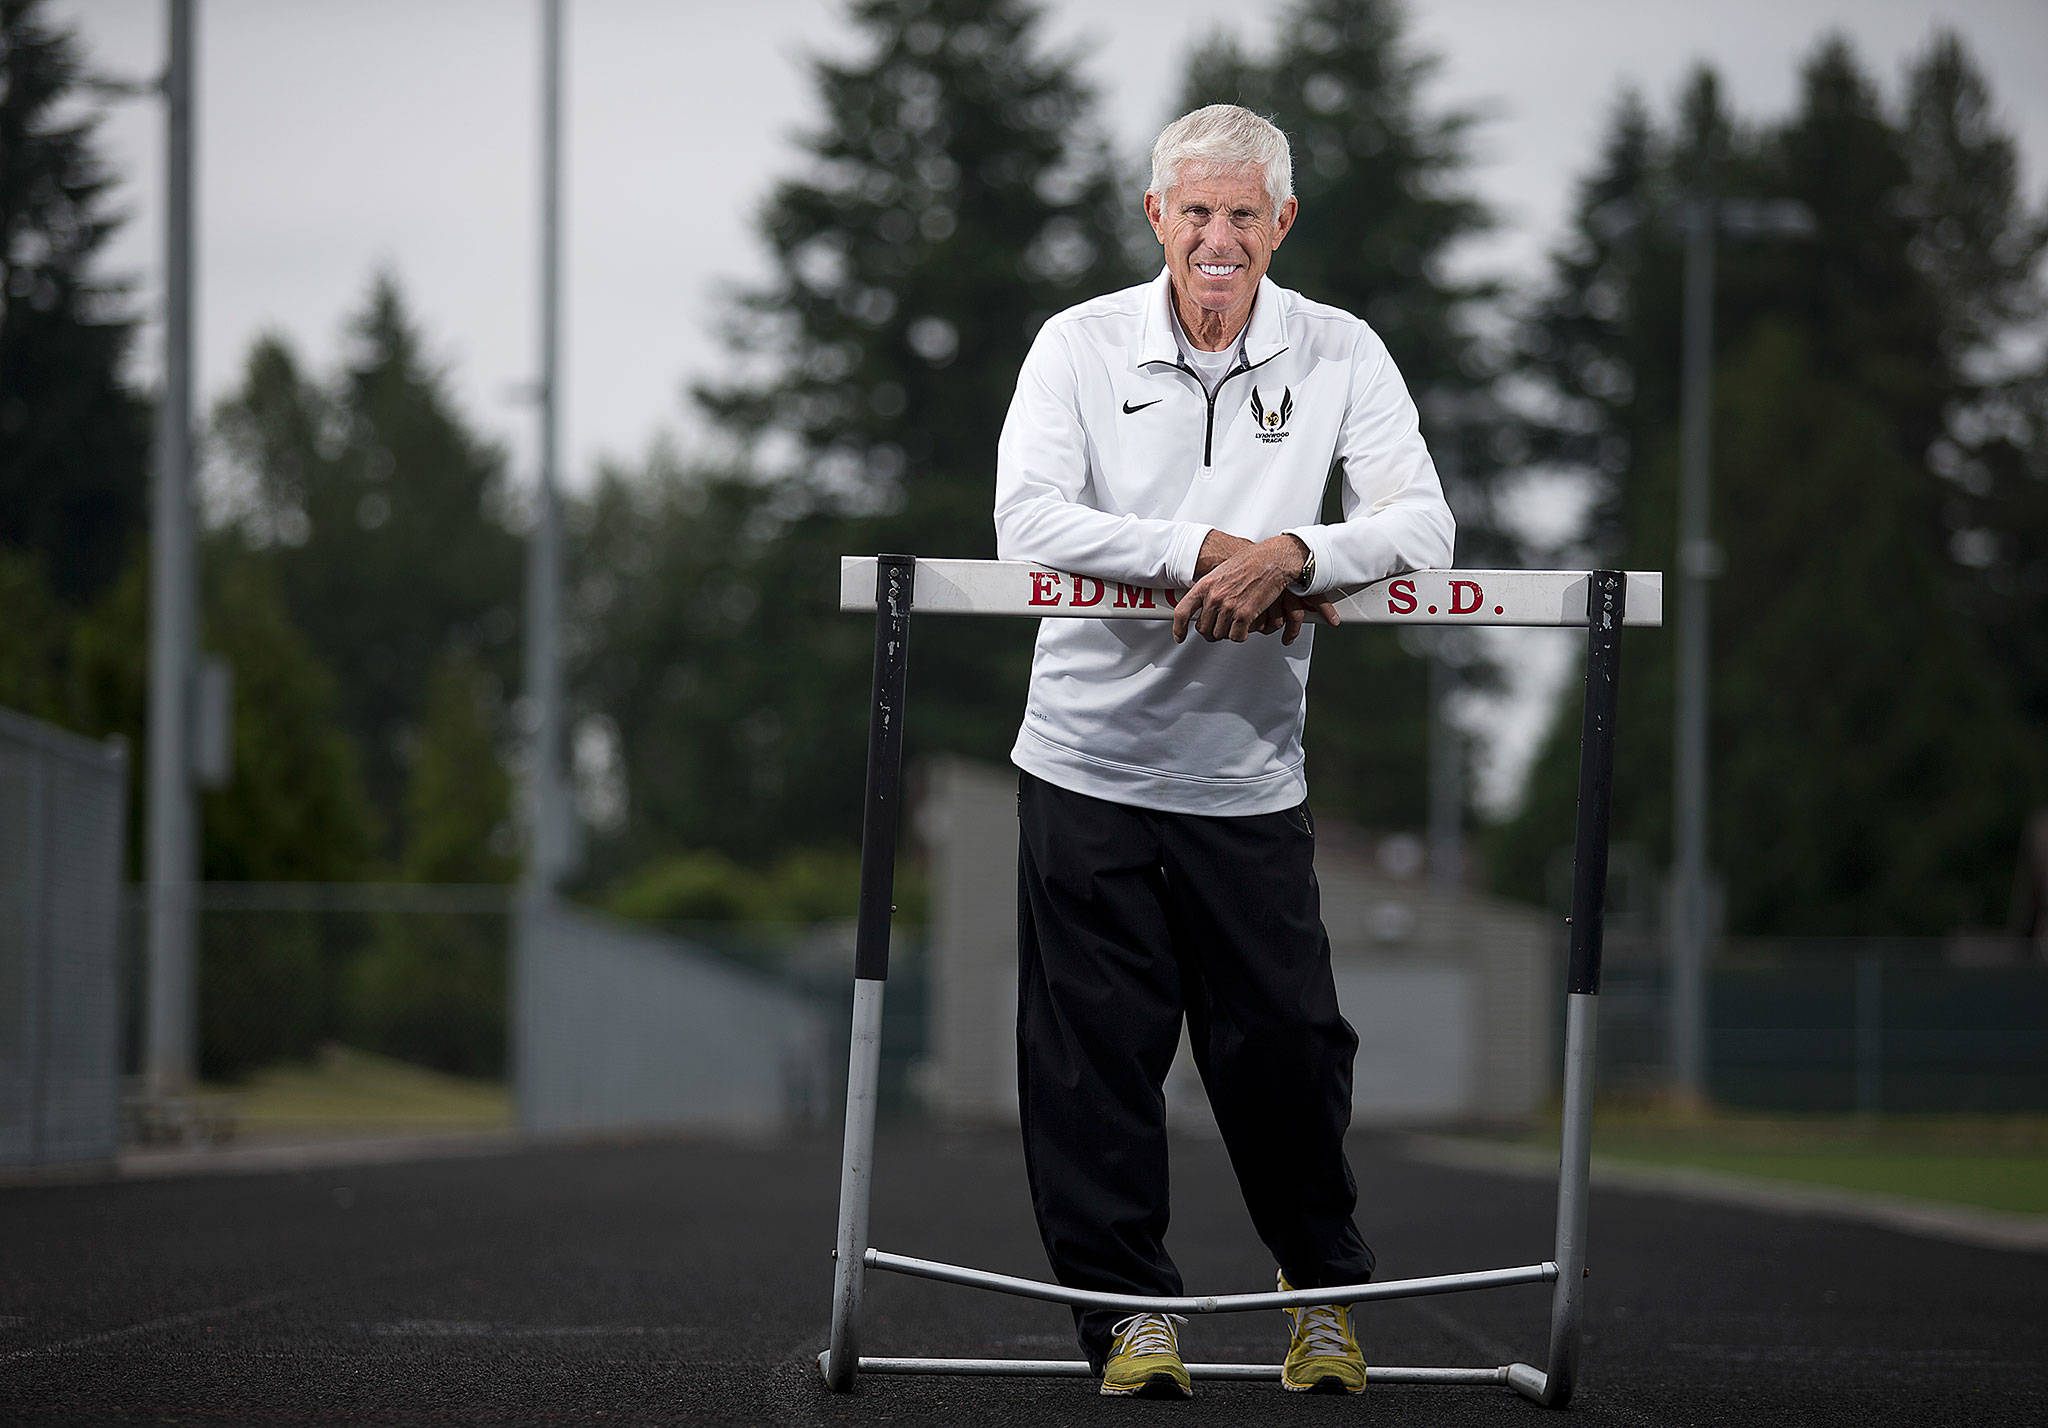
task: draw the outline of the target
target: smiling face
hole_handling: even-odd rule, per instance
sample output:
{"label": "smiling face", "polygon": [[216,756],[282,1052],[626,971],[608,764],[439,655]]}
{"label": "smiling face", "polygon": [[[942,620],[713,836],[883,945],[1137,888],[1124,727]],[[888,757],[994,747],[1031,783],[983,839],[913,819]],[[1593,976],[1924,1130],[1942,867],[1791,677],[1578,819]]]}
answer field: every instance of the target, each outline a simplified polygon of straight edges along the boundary
{"label": "smiling face", "polygon": [[1183,169],[1169,192],[1145,194],[1145,212],[1164,248],[1182,322],[1190,338],[1207,350],[1220,350],[1241,332],[1273,253],[1292,226],[1298,205],[1290,196],[1275,214],[1261,168],[1255,165],[1220,168],[1190,164]]}

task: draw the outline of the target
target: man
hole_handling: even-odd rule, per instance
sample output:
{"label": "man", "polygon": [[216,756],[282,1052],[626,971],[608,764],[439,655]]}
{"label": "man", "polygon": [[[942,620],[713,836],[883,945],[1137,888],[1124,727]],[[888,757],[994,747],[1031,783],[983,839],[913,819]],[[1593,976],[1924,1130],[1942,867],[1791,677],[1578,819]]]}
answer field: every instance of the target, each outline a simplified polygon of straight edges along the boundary
{"label": "man", "polygon": [[[1034,1210],[1057,1279],[1070,1286],[1160,1296],[1184,1292],[1163,1240],[1169,1217],[1163,1088],[1185,1017],[1196,1061],[1257,1232],[1278,1261],[1282,1285],[1316,1287],[1367,1281],[1374,1259],[1352,1222],[1357,1188],[1344,1154],[1356,1037],[1339,1013],[1319,909],[1301,744],[1313,618],[1336,624],[1329,591],[1451,561],[1453,525],[1406,390],[1381,340],[1359,319],[1274,285],[1265,271],[1296,217],[1288,142],[1275,126],[1238,106],[1213,105],[1176,120],[1158,136],[1144,209],[1166,257],[1156,281],[1080,305],[1047,321],[1024,363],[999,446],[995,517],[1000,555],[1106,579],[1186,589],[1171,624],[1075,619],[1043,621],[1014,759],[1020,774],[1020,1109]],[[1078,1335],[1107,1395],[1186,1396],[1191,1390],[1170,1317],[1076,1310]],[[1282,1382],[1291,1390],[1359,1391],[1366,1373],[1347,1308],[1297,1310]],[[1324,486],[1341,472],[1343,521],[1320,525]]]}

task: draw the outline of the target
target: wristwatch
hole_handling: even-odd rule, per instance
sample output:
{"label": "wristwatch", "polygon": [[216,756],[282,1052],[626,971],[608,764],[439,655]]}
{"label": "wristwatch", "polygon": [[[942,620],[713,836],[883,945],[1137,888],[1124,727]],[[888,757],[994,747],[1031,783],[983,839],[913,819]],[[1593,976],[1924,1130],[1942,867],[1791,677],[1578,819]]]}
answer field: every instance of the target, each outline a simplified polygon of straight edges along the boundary
{"label": "wristwatch", "polygon": [[1313,548],[1308,548],[1306,557],[1299,575],[1295,583],[1304,591],[1312,587],[1316,569],[1316,556]]}

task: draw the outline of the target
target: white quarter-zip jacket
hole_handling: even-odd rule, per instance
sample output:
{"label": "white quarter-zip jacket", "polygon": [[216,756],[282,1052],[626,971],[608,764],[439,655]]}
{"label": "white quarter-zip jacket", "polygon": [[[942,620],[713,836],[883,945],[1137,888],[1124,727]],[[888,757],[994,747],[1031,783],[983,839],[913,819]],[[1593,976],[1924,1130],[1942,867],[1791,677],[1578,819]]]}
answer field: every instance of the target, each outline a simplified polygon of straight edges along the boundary
{"label": "white quarter-zip jacket", "polygon": [[[1150,283],[1098,298],[1049,319],[1026,356],[999,443],[994,517],[1000,557],[1131,584],[1188,588],[1202,543],[1212,528],[1255,541],[1288,531],[1315,554],[1313,594],[1451,562],[1454,525],[1407,390],[1381,339],[1360,319],[1262,279],[1235,361],[1212,397],[1183,357],[1171,308],[1170,271]],[[1313,627],[1289,647],[1275,634],[1212,643],[1193,633],[1176,646],[1169,622],[1060,618],[1041,621],[1025,715],[1011,758],[1022,769],[1061,787],[1127,805],[1207,815],[1253,815],[1288,809],[1306,798],[1302,737]],[[1332,467],[1340,468],[1342,523],[1318,524]]]}

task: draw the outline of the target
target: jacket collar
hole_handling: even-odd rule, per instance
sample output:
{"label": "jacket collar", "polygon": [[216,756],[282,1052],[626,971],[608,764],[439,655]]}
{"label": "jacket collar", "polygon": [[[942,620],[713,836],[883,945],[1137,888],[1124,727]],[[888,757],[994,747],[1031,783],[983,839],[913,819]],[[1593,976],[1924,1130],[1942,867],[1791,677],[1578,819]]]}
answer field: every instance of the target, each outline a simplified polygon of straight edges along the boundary
{"label": "jacket collar", "polygon": [[[1276,356],[1288,346],[1285,316],[1282,309],[1282,292],[1268,275],[1261,278],[1250,320],[1238,340],[1246,365],[1258,366]],[[1149,288],[1144,310],[1144,324],[1139,355],[1139,366],[1155,362],[1176,366],[1182,355],[1172,311],[1172,279],[1170,269],[1164,268]]]}

